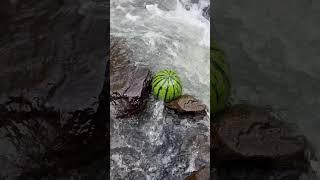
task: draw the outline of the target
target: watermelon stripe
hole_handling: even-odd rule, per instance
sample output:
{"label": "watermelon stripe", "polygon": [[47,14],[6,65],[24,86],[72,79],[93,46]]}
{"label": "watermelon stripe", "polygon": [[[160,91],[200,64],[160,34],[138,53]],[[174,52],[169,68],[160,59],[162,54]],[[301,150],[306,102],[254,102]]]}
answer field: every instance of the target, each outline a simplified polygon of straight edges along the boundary
{"label": "watermelon stripe", "polygon": [[[164,80],[164,81],[158,90],[157,95],[156,95],[159,99],[159,95],[160,91],[165,83],[166,83],[166,80]],[[166,77],[166,79],[167,79],[167,78]]]}
{"label": "watermelon stripe", "polygon": [[156,83],[153,83],[153,87],[156,88],[157,86],[163,79],[159,79]]}
{"label": "watermelon stripe", "polygon": [[159,72],[153,77],[152,84],[152,88],[154,96],[159,99],[163,100],[166,102],[168,102],[176,98],[182,94],[182,88],[181,81],[178,75],[174,71],[165,69]]}
{"label": "watermelon stripe", "polygon": [[157,77],[155,78],[154,79],[152,84],[154,84],[155,81],[159,79],[162,80],[164,79],[161,77]]}
{"label": "watermelon stripe", "polygon": [[[218,88],[218,86],[214,86],[213,89],[215,93],[216,97],[217,106],[219,107],[221,103],[220,100],[220,94]],[[218,79],[216,75],[214,73],[214,78],[217,83],[218,81]]]}
{"label": "watermelon stripe", "polygon": [[182,89],[182,85],[181,85],[179,80],[175,80],[180,87],[181,91]]}
{"label": "watermelon stripe", "polygon": [[[166,89],[165,93],[166,91],[164,100],[167,101],[167,97],[169,86],[170,85],[167,85]],[[170,83],[168,82],[170,81],[166,80],[167,83]]]}
{"label": "watermelon stripe", "polygon": [[[226,74],[226,73],[218,64],[218,62],[217,64],[214,60],[213,62],[216,67],[222,74]],[[226,81],[230,84],[229,78],[225,76],[223,76],[225,80],[228,80]]]}
{"label": "watermelon stripe", "polygon": [[161,79],[163,80],[159,80],[157,83],[157,85],[156,83],[153,89],[154,92],[159,91],[160,87],[160,84],[165,80]]}
{"label": "watermelon stripe", "polygon": [[170,77],[170,81],[173,87],[173,97],[175,97],[175,87],[173,82],[171,78]]}

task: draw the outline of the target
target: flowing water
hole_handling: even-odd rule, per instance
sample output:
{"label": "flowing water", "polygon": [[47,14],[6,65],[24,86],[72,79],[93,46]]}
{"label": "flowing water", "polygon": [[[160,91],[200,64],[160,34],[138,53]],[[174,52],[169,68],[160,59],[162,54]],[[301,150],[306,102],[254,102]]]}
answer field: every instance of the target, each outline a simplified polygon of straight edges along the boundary
{"label": "flowing water", "polygon": [[[119,37],[125,40],[133,55],[130,60],[138,66],[146,66],[154,73],[162,69],[168,68],[177,71],[182,80],[185,94],[191,94],[209,106],[209,75],[210,71],[209,66],[210,23],[203,15],[205,8],[209,6],[209,0],[202,0],[195,2],[176,0],[157,1],[153,0],[111,0],[110,5],[111,15],[110,19],[111,27],[111,36]],[[209,163],[209,115],[204,117],[180,116],[171,111],[167,110],[162,102],[150,97],[145,111],[137,116],[123,119],[111,119],[111,179],[182,179],[191,172]]]}
{"label": "flowing water", "polygon": [[111,16],[110,20],[111,26],[111,36],[122,37],[128,41],[130,48],[134,53],[133,61],[137,64],[149,66],[154,72],[166,68],[176,70],[182,79],[184,87],[184,92],[195,96],[207,104],[209,104],[209,75],[210,71],[209,66],[210,21],[202,16],[203,9],[209,5],[209,0],[203,0],[195,4],[190,3],[190,11],[186,10],[183,3],[178,0],[173,0],[166,6],[175,6],[174,10],[168,11],[159,9],[159,4],[155,1],[148,2],[139,0],[111,0]]}

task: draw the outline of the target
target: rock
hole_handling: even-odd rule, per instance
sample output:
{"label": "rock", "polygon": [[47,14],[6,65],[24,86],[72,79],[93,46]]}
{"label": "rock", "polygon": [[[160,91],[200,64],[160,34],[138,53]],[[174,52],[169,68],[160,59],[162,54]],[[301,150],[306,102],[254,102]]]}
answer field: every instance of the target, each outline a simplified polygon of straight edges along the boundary
{"label": "rock", "polygon": [[310,159],[315,158],[312,150],[305,137],[299,134],[296,127],[292,126],[277,119],[270,111],[263,108],[240,104],[233,106],[217,116],[215,122],[212,132],[212,136],[211,143],[215,161],[211,164],[216,168],[219,179],[227,179],[248,180],[263,179],[267,180],[271,179],[276,180],[299,180],[302,178],[306,178],[310,180],[317,180],[315,173],[312,169]]}
{"label": "rock", "polygon": [[268,163],[277,165],[296,166],[307,166],[307,158],[306,153],[308,149],[305,137],[298,135],[296,129],[289,127],[289,125],[277,119],[268,111],[262,108],[246,105],[237,105],[232,107],[216,118],[217,123],[213,131],[212,143],[214,148],[213,149],[215,156],[215,163],[220,164],[229,161],[251,161],[259,164],[259,162],[264,164]]}
{"label": "rock", "polygon": [[127,56],[126,51],[124,54],[122,48],[126,48],[120,43],[114,41],[111,50],[112,56],[111,54],[110,77],[110,93],[111,101],[110,103],[113,109],[112,113],[117,117],[122,117],[131,115],[139,113],[144,107],[146,103],[146,99],[148,96],[150,91],[151,73],[149,69],[142,67],[137,67],[131,64]]}
{"label": "rock", "polygon": [[219,180],[227,180],[231,179],[242,180],[255,180],[259,179],[264,180],[313,180],[318,180],[311,172],[310,175],[306,175],[301,169],[279,168],[259,168],[251,166],[252,167],[245,167],[238,164],[238,167],[220,169],[218,170],[219,176]]}
{"label": "rock", "polygon": [[210,20],[210,6],[206,7],[203,9],[203,11],[202,16],[209,20]]}
{"label": "rock", "polygon": [[205,113],[206,109],[206,105],[202,104],[199,100],[195,99],[193,96],[189,95],[182,95],[182,96],[168,103],[166,103],[166,107],[167,107],[181,113],[197,113],[202,114],[200,113]]}
{"label": "rock", "polygon": [[106,8],[108,5],[109,4],[105,1],[89,1],[82,4],[78,11],[80,15],[81,14],[90,17],[98,18],[107,19],[110,17],[106,16]]}
{"label": "rock", "polygon": [[186,180],[214,180],[214,178],[212,178],[210,179],[210,168],[208,167],[203,167],[203,168],[197,171],[196,171],[191,175],[184,179]]}
{"label": "rock", "polygon": [[204,166],[209,164],[210,158],[210,130],[209,123],[210,121],[208,116],[195,120],[195,116],[191,115],[181,118],[173,111],[165,111],[164,103],[153,98],[150,98],[143,113],[139,113],[138,118],[132,118],[129,120],[126,118],[120,119],[111,118],[111,126],[110,131],[111,135],[110,150],[111,167],[110,172],[110,179],[174,179],[183,179],[190,174],[190,169],[198,170]]}
{"label": "rock", "polygon": [[0,64],[3,69],[0,73],[0,81],[3,82],[0,88],[0,148],[0,164],[1,168],[0,177],[13,177],[31,179],[39,179],[43,177],[54,176],[72,177],[70,171],[88,166],[104,158],[105,150],[106,121],[108,117],[107,103],[106,50],[105,27],[105,20],[78,14],[79,5],[76,1],[67,3],[49,0],[41,1],[34,0],[30,1],[15,1],[15,4],[10,4],[8,0],[4,0],[1,5],[7,5],[7,8],[2,6],[7,17],[6,21],[0,21],[1,25],[6,27],[0,35]]}

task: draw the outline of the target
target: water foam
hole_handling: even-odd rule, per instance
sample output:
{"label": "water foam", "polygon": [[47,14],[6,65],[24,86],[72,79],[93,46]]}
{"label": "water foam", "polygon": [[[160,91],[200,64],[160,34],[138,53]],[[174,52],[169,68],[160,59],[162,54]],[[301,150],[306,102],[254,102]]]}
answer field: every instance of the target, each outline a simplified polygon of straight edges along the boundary
{"label": "water foam", "polygon": [[116,0],[111,0],[111,35],[123,37],[128,40],[128,42],[134,53],[134,57],[132,57],[136,64],[141,64],[150,67],[153,71],[157,71],[166,68],[174,69],[179,73],[184,85],[184,92],[195,96],[209,106],[209,100],[210,66],[209,62],[210,54],[209,48],[210,44],[210,22],[202,16],[203,8],[209,5],[209,0],[200,0],[198,4],[190,4],[189,11],[185,8],[183,2],[177,1],[177,6],[175,10],[169,11],[162,10],[158,8],[159,4],[145,4],[141,5],[141,1],[131,0],[132,1]]}

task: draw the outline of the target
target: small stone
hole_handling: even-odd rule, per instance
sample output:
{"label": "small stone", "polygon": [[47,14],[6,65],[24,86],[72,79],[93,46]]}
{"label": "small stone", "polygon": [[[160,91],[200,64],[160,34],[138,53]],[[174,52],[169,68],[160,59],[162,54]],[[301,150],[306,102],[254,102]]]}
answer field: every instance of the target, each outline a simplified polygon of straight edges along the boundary
{"label": "small stone", "polygon": [[167,107],[181,113],[204,113],[206,110],[206,106],[197,99],[190,95],[182,95],[182,96],[168,103],[166,103],[166,107]]}

